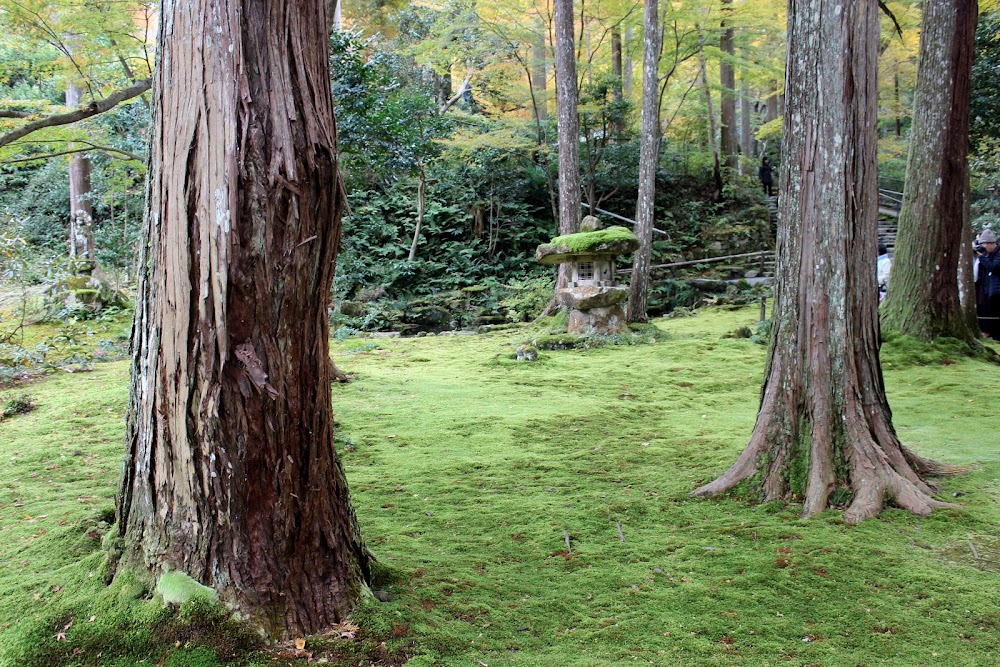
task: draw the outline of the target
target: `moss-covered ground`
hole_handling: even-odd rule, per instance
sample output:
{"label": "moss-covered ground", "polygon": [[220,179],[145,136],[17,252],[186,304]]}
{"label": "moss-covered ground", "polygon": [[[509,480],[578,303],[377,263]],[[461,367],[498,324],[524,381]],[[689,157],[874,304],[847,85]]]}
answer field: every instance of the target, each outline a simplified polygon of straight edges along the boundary
{"label": "moss-covered ground", "polygon": [[176,614],[122,580],[107,590],[101,582],[101,538],[112,509],[121,459],[127,364],[98,364],[92,373],[56,375],[27,387],[38,409],[0,423],[0,665],[128,665],[309,664],[369,664],[526,666],[661,665],[696,666],[993,666],[1000,663],[1000,453],[996,434],[997,366],[964,357],[946,346],[924,347],[896,338],[884,350],[886,381],[898,432],[917,453],[974,468],[965,475],[940,481],[943,496],[964,506],[920,519],[895,509],[855,527],[843,524],[836,509],[804,522],[793,504],[755,505],[752,498],[689,499],[688,491],[723,471],[746,442],[755,416],[766,348],[725,334],[753,322],[756,308],[706,310],[694,317],[656,321],[668,337],[651,344],[540,352],[537,363],[518,363],[509,356],[526,331],[403,339],[353,339],[331,344],[334,359],[355,380],[334,388],[337,440],[365,537],[380,561],[376,586],[385,601],[368,598],[339,634],[256,654],[219,641],[222,634],[184,630]]}

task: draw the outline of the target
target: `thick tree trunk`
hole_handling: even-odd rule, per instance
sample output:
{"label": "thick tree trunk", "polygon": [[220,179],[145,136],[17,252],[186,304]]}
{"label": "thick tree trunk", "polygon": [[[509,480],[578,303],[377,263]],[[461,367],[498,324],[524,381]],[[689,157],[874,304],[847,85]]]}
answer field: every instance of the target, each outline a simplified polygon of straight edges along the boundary
{"label": "thick tree trunk", "polygon": [[774,329],[759,415],[748,446],[723,476],[692,493],[714,496],[759,473],[763,499],[802,498],[804,517],[824,511],[834,489],[848,489],[853,496],[844,518],[852,523],[879,514],[886,498],[922,516],[945,504],[932,498],[933,489],[919,476],[934,469],[934,465],[903,448],[894,432],[880,369],[875,267],[877,220],[877,63],[879,40],[878,6],[875,0],[848,0],[839,12],[830,12],[821,0],[790,0],[788,16],[789,52],[787,71],[788,108],[783,129],[782,191]]}
{"label": "thick tree trunk", "polygon": [[[720,40],[720,48],[722,55],[720,62],[720,84],[721,88],[720,105],[720,149],[725,161],[725,166],[732,171],[738,167],[735,83],[735,76],[732,60],[735,56],[735,32],[725,18],[722,23],[723,30]],[[722,0],[723,8],[723,15],[727,18],[731,11],[732,0]]]}
{"label": "thick tree trunk", "polygon": [[323,0],[287,3],[277,0],[197,1],[162,4],[147,212],[133,335],[134,351],[125,461],[117,509],[118,529],[124,540],[117,571],[133,570],[154,580],[167,570],[178,570],[217,590],[221,599],[275,637],[317,632],[344,619],[364,589],[371,557],[361,539],[333,442],[327,315],[342,214],[327,53],[327,19]]}
{"label": "thick tree trunk", "polygon": [[555,0],[555,31],[559,161],[558,170],[559,192],[559,234],[575,233],[579,228],[581,203],[579,164],[579,142],[578,95],[576,69],[573,0]]}
{"label": "thick tree trunk", "polygon": [[918,76],[905,183],[893,264],[887,297],[882,306],[882,325],[923,340],[946,336],[973,342],[977,339],[961,303],[959,289],[959,263],[963,258],[963,235],[968,195],[968,142],[971,71],[978,11],[976,0],[927,0],[923,3]]}
{"label": "thick tree trunk", "polygon": [[634,256],[626,319],[630,322],[648,322],[647,305],[650,275],[652,236],[655,214],[655,185],[659,148],[659,85],[658,66],[661,47],[658,14],[658,0],[645,0],[644,23],[645,27],[643,69],[643,84],[638,195],[635,232],[641,243]]}
{"label": "thick tree trunk", "polygon": [[[93,219],[93,212],[91,188],[91,164],[86,154],[78,153],[71,158],[69,166],[70,201],[70,257],[93,260],[95,256],[92,227]],[[79,108],[83,102],[80,88],[71,81],[67,86],[66,97],[66,106],[72,108]]]}

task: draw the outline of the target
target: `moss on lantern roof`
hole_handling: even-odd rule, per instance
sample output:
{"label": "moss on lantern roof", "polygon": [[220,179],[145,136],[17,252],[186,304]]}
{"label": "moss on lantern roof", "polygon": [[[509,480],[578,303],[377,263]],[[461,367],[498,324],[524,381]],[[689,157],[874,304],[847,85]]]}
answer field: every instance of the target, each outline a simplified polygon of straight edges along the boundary
{"label": "moss on lantern roof", "polygon": [[582,232],[555,237],[550,243],[540,245],[536,251],[536,260],[544,264],[556,264],[568,261],[580,256],[613,256],[633,253],[639,247],[639,241],[630,230],[620,226],[613,226],[605,229],[587,232]]}

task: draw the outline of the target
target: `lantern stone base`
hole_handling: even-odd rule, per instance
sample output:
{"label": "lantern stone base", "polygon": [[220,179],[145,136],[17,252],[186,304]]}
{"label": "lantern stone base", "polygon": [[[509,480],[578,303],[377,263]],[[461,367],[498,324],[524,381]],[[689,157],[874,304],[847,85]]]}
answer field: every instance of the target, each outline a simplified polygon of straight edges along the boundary
{"label": "lantern stone base", "polygon": [[564,288],[560,290],[559,299],[561,305],[572,310],[586,311],[596,308],[605,308],[623,302],[628,297],[628,288],[620,286],[585,285]]}
{"label": "lantern stone base", "polygon": [[567,332],[573,334],[589,334],[594,333],[607,335],[621,333],[627,329],[626,315],[619,303],[610,306],[594,308],[584,311],[573,308],[570,312]]}

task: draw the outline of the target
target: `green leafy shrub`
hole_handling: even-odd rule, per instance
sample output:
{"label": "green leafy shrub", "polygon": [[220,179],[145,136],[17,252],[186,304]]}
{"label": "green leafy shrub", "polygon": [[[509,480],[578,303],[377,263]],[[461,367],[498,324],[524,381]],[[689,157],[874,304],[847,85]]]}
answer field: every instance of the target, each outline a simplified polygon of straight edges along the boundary
{"label": "green leafy shrub", "polygon": [[765,319],[760,321],[751,328],[750,340],[758,344],[765,345],[769,343],[772,324],[772,319]]}
{"label": "green leafy shrub", "polygon": [[681,308],[691,308],[700,301],[701,295],[697,290],[684,281],[673,279],[666,279],[662,280],[655,280],[652,285],[648,297],[648,313],[653,314],[669,313]]}
{"label": "green leafy shrub", "polygon": [[36,409],[33,397],[26,392],[0,399],[0,421],[22,414],[25,414]]}
{"label": "green leafy shrub", "polygon": [[553,281],[550,275],[544,275],[530,278],[514,279],[504,284],[505,289],[499,300],[499,304],[508,319],[515,322],[528,321],[536,318],[541,313],[552,297],[553,291]]}

